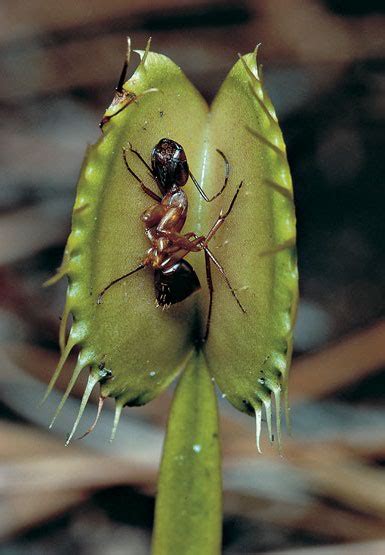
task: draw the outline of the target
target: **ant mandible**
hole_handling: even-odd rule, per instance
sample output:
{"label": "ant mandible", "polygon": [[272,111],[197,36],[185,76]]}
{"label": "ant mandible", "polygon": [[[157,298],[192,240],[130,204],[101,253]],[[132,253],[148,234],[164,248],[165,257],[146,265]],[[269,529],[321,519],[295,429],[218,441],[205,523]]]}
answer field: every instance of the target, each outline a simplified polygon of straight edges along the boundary
{"label": "ant mandible", "polygon": [[129,142],[129,150],[138,157],[150,173],[161,193],[160,197],[146,186],[129,165],[127,159],[127,150],[123,147],[123,159],[127,169],[140,185],[144,193],[157,202],[142,213],[141,218],[145,226],[145,233],[151,245],[145,257],[139,266],[109,283],[99,294],[97,303],[100,304],[102,297],[111,287],[146,267],[154,269],[154,281],[157,306],[165,308],[182,301],[200,289],[200,282],[193,268],[184,258],[188,253],[204,251],[207,283],[209,291],[209,306],[205,333],[203,341],[207,340],[209,332],[214,292],[211,271],[211,262],[215,265],[225,280],[228,287],[242,312],[246,312],[239,300],[222,266],[207,246],[231,212],[243,183],[241,181],[226,212],[221,212],[206,236],[198,236],[193,232],[181,233],[188,212],[188,200],[186,194],[182,188],[190,177],[205,202],[210,202],[222,194],[228,183],[230,165],[224,153],[217,149],[225,164],[225,177],[223,186],[213,197],[208,198],[198,182],[190,171],[183,147],[172,139],[162,138],[152,150],[151,168],[138,151],[136,151]]}

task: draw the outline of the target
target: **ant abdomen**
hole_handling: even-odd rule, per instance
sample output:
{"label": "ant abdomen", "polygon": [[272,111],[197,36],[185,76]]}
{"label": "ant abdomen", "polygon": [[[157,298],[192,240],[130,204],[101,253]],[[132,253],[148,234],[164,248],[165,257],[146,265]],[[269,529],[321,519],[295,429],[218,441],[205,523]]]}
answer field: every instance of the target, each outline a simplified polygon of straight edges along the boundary
{"label": "ant abdomen", "polygon": [[155,270],[154,275],[154,284],[157,304],[161,307],[167,308],[169,306],[181,302],[200,289],[201,287],[198,276],[191,265],[187,261],[183,259],[168,271]]}

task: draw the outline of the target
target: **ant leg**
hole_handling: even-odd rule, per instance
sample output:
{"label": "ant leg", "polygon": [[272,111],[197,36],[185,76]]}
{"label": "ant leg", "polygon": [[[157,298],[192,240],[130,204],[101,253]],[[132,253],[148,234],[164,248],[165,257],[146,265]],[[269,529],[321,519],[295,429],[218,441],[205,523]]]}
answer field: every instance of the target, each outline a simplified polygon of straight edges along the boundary
{"label": "ant leg", "polygon": [[97,412],[96,416],[92,424],[91,425],[84,434],[76,439],[81,440],[91,433],[92,433],[98,422],[103,408],[106,397],[99,396]]}
{"label": "ant leg", "polygon": [[197,250],[204,250],[206,265],[206,276],[210,294],[209,305],[209,311],[204,340],[206,340],[208,333],[211,317],[213,297],[213,285],[212,281],[210,261],[212,261],[226,281],[226,283],[237,303],[243,313],[247,313],[237,296],[226,274],[224,269],[212,252],[202,241],[202,237],[198,237],[195,233],[191,232],[185,235],[195,237],[195,241],[191,241],[189,246],[181,245],[177,250],[172,247],[169,249],[170,259],[168,262],[168,267],[171,267],[177,261],[185,257],[189,252],[193,252]]}
{"label": "ant leg", "polygon": [[228,209],[223,215],[222,211],[221,211],[217,220],[212,227],[206,237],[206,239],[203,246],[207,246],[208,243],[216,233],[218,230],[222,225],[231,212],[238,195],[243,184],[243,181],[241,181],[237,189]]}
{"label": "ant leg", "polygon": [[127,152],[125,148],[122,148],[124,162],[129,173],[137,180],[145,194],[146,194],[151,197],[151,198],[157,202],[161,202],[161,197],[159,196],[146,186],[143,182],[137,175],[130,167],[127,160],[126,153]]}
{"label": "ant leg", "polygon": [[203,248],[205,249],[204,250],[207,255],[211,260],[225,279],[226,283],[237,303],[243,313],[246,313],[246,311],[239,300],[234,289],[233,288],[224,270],[224,269],[207,246]]}
{"label": "ant leg", "polygon": [[208,314],[206,322],[206,327],[205,334],[203,338],[203,342],[206,342],[208,338],[210,326],[212,309],[213,301],[213,295],[214,291],[212,279],[211,270],[210,258],[206,250],[204,251],[205,255],[206,279],[209,291],[209,303]]}
{"label": "ant leg", "polygon": [[[211,316],[213,292],[213,288],[211,276],[211,268],[208,267],[208,262],[212,261],[226,281],[226,283],[242,312],[247,313],[237,296],[222,266],[208,247],[207,244],[212,238],[224,222],[230,213],[234,205],[244,181],[241,181],[238,187],[227,211],[223,215],[221,211],[219,218],[214,224],[203,242],[195,235],[196,239],[194,242],[190,242],[195,246],[199,246],[204,250],[206,259],[206,272],[210,295],[209,308],[209,316],[206,329],[205,340],[207,337]],[[191,232],[189,235],[194,236]]]}
{"label": "ant leg", "polygon": [[147,169],[154,182],[158,185],[158,182],[153,170],[150,166],[144,159],[140,153],[136,150],[135,150],[130,142],[128,142],[129,146],[131,152],[135,154]]}
{"label": "ant leg", "polygon": [[137,267],[133,270],[128,273],[123,275],[109,283],[99,294],[97,300],[97,304],[101,304],[102,298],[107,291],[113,286],[118,283],[127,278],[138,271],[144,268],[146,266],[142,263]]}
{"label": "ant leg", "polygon": [[206,266],[206,277],[209,290],[209,308],[205,334],[203,341],[206,341],[208,336],[211,318],[213,299],[213,294],[214,290],[213,286],[210,261],[212,261],[226,281],[226,283],[242,312],[247,313],[237,296],[226,274],[224,269],[206,244],[202,241],[203,237],[199,237],[193,232],[189,232],[185,236],[194,237],[196,241],[191,241],[189,245],[180,245],[178,249],[173,247],[169,249],[170,258],[169,263],[170,268],[177,260],[183,259],[189,252],[195,251],[197,247],[201,250],[204,250]]}
{"label": "ant leg", "polygon": [[[159,231],[159,227],[157,228],[158,234],[166,238],[172,242],[172,246],[169,248],[173,249],[176,245],[178,249],[182,249],[188,252],[198,252],[202,250],[204,243],[205,245],[206,238],[203,236],[198,237],[195,233],[189,233],[185,235],[181,235],[180,233],[169,230],[163,230]],[[194,236],[194,241],[189,239]]]}
{"label": "ant leg", "polygon": [[226,187],[228,182],[230,169],[230,165],[227,158],[223,152],[216,148],[217,153],[222,157],[225,163],[225,176],[224,183],[220,191],[216,193],[213,197],[209,198],[203,190],[199,183],[191,172],[188,172],[192,180],[198,191],[202,197],[207,203],[212,201],[222,194]]}
{"label": "ant leg", "polygon": [[152,168],[149,165],[144,159],[140,153],[136,150],[135,150],[130,142],[128,142],[129,147],[130,151],[136,155],[139,159],[146,167],[150,173],[153,178],[155,179]]}

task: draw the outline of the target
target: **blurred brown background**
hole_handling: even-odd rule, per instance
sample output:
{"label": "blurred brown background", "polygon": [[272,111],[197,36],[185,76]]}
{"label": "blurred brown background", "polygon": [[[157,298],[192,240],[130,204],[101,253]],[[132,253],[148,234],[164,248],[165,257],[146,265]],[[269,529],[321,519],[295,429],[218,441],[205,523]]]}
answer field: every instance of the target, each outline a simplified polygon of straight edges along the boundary
{"label": "blurred brown background", "polygon": [[[0,9],[0,119],[2,143],[0,151],[0,338],[1,360],[0,387],[0,554],[136,554],[148,553],[152,522],[156,476],[170,392],[144,408],[126,410],[115,443],[107,443],[112,416],[107,409],[93,435],[67,449],[62,446],[79,402],[71,398],[51,433],[46,429],[60,393],[41,409],[36,407],[57,358],[57,330],[65,293],[65,283],[43,290],[41,284],[59,264],[69,227],[76,180],[86,145],[99,137],[98,121],[111,99],[125,53],[126,36],[130,34],[134,48],[143,48],[150,34],[153,38],[153,49],[171,56],[210,101],[239,53],[249,52],[260,42],[266,83],[282,124],[294,180],[298,222],[301,293],[291,384],[293,436],[285,439],[284,459],[265,443],[263,456],[257,455],[253,438],[253,422],[221,400],[225,496],[224,553],[385,554],[385,410],[383,394],[385,381],[384,208],[385,17],[382,1],[355,2],[339,0],[282,0],[230,2],[215,0],[122,1],[81,0],[58,3],[36,0],[29,2],[3,0]],[[88,408],[83,429],[93,420],[95,407]]]}

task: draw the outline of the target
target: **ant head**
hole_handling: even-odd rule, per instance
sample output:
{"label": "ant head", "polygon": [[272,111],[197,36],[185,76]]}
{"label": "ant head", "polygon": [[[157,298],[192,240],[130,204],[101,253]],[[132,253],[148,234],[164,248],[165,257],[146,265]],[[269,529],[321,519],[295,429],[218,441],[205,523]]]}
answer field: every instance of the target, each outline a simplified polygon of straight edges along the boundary
{"label": "ant head", "polygon": [[160,187],[163,192],[167,192],[175,185],[180,187],[186,184],[189,176],[189,169],[185,152],[182,146],[176,142],[167,138],[162,138],[153,149],[151,159],[153,171],[158,181]]}

